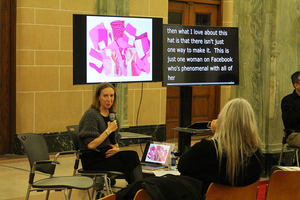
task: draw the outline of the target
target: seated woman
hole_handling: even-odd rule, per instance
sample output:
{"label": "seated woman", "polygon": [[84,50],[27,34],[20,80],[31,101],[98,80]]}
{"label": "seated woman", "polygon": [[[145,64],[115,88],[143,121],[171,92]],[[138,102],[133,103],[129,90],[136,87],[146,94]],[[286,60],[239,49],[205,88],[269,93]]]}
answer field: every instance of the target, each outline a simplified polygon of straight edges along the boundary
{"label": "seated woman", "polygon": [[259,137],[257,125],[252,107],[245,99],[237,98],[228,102],[219,114],[218,119],[212,122],[212,131],[215,132],[214,137],[208,140],[204,139],[192,146],[190,150],[183,154],[180,158],[178,166],[181,175],[190,176],[203,181],[202,190],[202,194],[205,194],[211,182],[228,185],[237,186],[243,186],[251,184],[258,180],[262,173],[263,169],[263,157],[261,147],[261,141]]}
{"label": "seated woman", "polygon": [[82,166],[84,170],[107,170],[123,172],[126,180],[129,184],[135,181],[142,179],[142,171],[139,158],[137,152],[133,151],[119,151],[118,142],[119,123],[117,119],[111,121],[109,117],[110,113],[115,113],[116,109],[116,93],[113,85],[105,82],[99,85],[95,92],[92,105],[83,115],[79,123],[79,144],[81,149],[97,149],[100,151],[92,151],[81,155]]}
{"label": "seated woman", "polygon": [[128,200],[133,198],[136,192],[140,189],[146,189],[153,200],[172,199],[172,200],[189,199],[203,199],[206,192],[211,182],[236,186],[243,186],[251,184],[255,182],[260,178],[263,168],[263,158],[261,150],[261,142],[259,137],[253,109],[245,99],[238,98],[228,102],[219,114],[219,119],[212,122],[212,131],[216,133],[213,138],[209,140],[203,139],[199,142],[193,145],[193,147],[181,156],[179,160],[178,169],[181,174],[180,176],[168,175],[161,177],[147,177],[140,181],[133,183],[128,187],[119,191],[116,195],[117,200]]}

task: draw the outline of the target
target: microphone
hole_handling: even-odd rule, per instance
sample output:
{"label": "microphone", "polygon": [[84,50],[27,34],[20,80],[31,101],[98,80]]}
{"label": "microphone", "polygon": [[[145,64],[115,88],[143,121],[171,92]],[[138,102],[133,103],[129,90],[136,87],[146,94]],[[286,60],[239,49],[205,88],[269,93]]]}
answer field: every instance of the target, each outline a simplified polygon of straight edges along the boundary
{"label": "microphone", "polygon": [[116,114],[114,113],[109,113],[109,118],[111,122],[115,120],[116,118]]}

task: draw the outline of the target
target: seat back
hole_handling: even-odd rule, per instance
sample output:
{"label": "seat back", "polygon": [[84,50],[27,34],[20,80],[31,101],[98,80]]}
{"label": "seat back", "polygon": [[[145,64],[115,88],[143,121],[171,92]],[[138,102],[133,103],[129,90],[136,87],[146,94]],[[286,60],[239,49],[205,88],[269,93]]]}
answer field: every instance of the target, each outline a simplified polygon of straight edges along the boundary
{"label": "seat back", "polygon": [[79,126],[77,125],[71,125],[66,127],[69,134],[73,142],[75,150],[79,150],[79,143],[78,138],[79,130]]}
{"label": "seat back", "polygon": [[151,197],[145,189],[142,189],[138,190],[138,191],[135,195],[134,199],[132,200],[152,200],[152,199]]}
{"label": "seat back", "polygon": [[282,144],[286,144],[287,143],[286,140],[291,133],[295,132],[295,130],[289,129],[282,129],[284,130],[284,134],[282,142]]}
{"label": "seat back", "polygon": [[109,195],[108,195],[99,199],[100,200],[115,200],[116,198],[115,194],[111,194]]}
{"label": "seat back", "polygon": [[300,177],[300,171],[291,171],[277,170],[272,173],[272,174],[270,178],[266,193],[266,200],[283,200],[281,199],[288,200],[293,200],[300,199],[300,181],[299,183]]}
{"label": "seat back", "polygon": [[[41,135],[33,133],[27,133],[23,134],[18,134],[18,136],[17,136],[22,144],[27,154],[31,169],[33,166],[34,162],[44,160],[49,160],[49,154],[47,144],[45,140]],[[41,164],[37,166],[35,170],[45,173],[50,174],[54,174],[55,169],[55,165],[53,165],[49,163],[45,164]]]}
{"label": "seat back", "polygon": [[257,198],[258,185],[259,185],[260,180],[259,178],[256,182],[250,185],[246,186],[235,187],[233,186],[223,185],[215,183],[211,183],[207,191],[205,200],[221,200],[225,199],[244,200],[256,200]]}

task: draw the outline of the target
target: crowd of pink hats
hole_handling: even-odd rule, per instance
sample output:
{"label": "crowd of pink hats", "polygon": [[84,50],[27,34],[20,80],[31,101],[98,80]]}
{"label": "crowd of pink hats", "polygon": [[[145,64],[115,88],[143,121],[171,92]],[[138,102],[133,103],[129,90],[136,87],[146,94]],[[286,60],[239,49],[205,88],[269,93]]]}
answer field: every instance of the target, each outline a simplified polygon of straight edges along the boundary
{"label": "crowd of pink hats", "polygon": [[150,71],[150,64],[149,60],[150,54],[150,41],[147,32],[137,36],[137,29],[128,22],[125,27],[125,21],[121,20],[117,20],[110,23],[110,27],[105,27],[104,23],[101,23],[94,27],[89,31],[89,37],[92,42],[92,47],[89,51],[89,56],[90,56],[96,59],[101,62],[95,62],[89,61],[89,66],[96,70],[96,72],[100,74],[103,73],[107,76],[140,76],[143,72],[149,75]]}

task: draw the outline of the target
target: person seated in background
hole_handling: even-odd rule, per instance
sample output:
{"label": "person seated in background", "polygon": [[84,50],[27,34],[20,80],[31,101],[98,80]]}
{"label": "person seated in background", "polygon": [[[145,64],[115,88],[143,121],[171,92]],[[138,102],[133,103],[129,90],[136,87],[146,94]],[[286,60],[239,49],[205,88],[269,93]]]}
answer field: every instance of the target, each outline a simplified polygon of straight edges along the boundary
{"label": "person seated in background", "polygon": [[300,147],[300,95],[300,71],[296,71],[291,77],[292,83],[294,87],[294,92],[284,97],[281,102],[282,117],[285,129],[289,129],[294,130],[287,138],[286,140],[288,144],[292,146],[296,146]]}
{"label": "person seated in background", "polygon": [[237,98],[228,102],[224,107],[220,113],[217,120],[213,120],[211,124],[211,130],[215,133],[212,139],[203,139],[199,142],[195,144],[186,152],[181,156],[178,165],[178,169],[181,175],[189,176],[203,181],[202,189],[201,193],[204,195],[212,182],[234,186],[244,186],[249,185],[257,181],[260,177],[263,171],[263,158],[261,146],[261,141],[259,137],[257,125],[252,107],[245,99]]}
{"label": "person seated in background", "polygon": [[100,151],[91,151],[88,153],[83,153],[81,156],[82,165],[84,170],[107,170],[123,172],[126,180],[129,184],[135,181],[142,179],[142,170],[137,152],[133,151],[120,151],[118,145],[118,141],[119,123],[117,119],[110,120],[109,115],[116,112],[116,94],[114,86],[110,83],[104,82],[99,85],[96,90],[93,98],[93,102],[90,108],[83,115],[79,123],[79,143],[80,149],[96,149]]}

